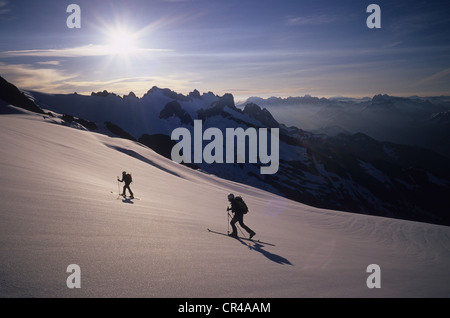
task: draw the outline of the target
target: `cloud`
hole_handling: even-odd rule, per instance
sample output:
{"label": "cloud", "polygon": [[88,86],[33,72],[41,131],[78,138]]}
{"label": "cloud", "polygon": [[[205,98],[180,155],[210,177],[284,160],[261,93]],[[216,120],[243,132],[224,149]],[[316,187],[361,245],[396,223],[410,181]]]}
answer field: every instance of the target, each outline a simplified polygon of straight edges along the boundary
{"label": "cloud", "polygon": [[0,62],[0,74],[9,81],[21,89],[38,91],[48,93],[58,93],[63,94],[76,92],[82,94],[89,94],[94,91],[100,91],[107,90],[120,95],[128,94],[131,90],[138,96],[144,95],[152,86],[169,87],[178,91],[182,91],[186,93],[192,91],[192,80],[188,78],[171,75],[165,76],[148,76],[120,77],[108,80],[95,80],[85,79],[80,73],[68,74],[62,70],[47,67],[53,65],[51,60],[48,64],[36,63],[43,66],[41,67],[29,64],[7,64]]}
{"label": "cloud", "polygon": [[58,66],[60,65],[60,61],[40,61],[42,62],[37,62],[37,64],[42,65],[49,65]]}
{"label": "cloud", "polygon": [[419,84],[423,84],[427,83],[434,82],[441,80],[441,79],[450,75],[450,68],[447,68],[423,79],[419,82]]}
{"label": "cloud", "polygon": [[66,92],[75,92],[82,94],[89,94],[93,91],[101,91],[106,90],[121,95],[125,95],[132,91],[138,96],[143,96],[150,89],[154,86],[163,87],[167,87],[180,93],[187,94],[197,87],[201,92],[201,88],[197,86],[198,84],[195,80],[186,76],[170,75],[163,76],[157,75],[152,75],[148,76],[141,76],[119,77],[108,80],[95,80],[76,78],[66,81],[65,84],[67,87]]}
{"label": "cloud", "polygon": [[320,25],[332,23],[336,21],[336,17],[331,16],[327,15],[315,15],[313,16],[290,16],[286,17],[286,22],[285,20],[286,25],[291,26],[297,26],[316,25]]}
{"label": "cloud", "polygon": [[5,16],[9,14],[11,11],[10,7],[9,9],[8,6],[8,2],[6,1],[0,1],[0,19],[5,20]]}
{"label": "cloud", "polygon": [[[57,49],[29,50],[24,50],[8,51],[0,52],[0,57],[22,57],[26,56],[41,57],[86,57],[103,56],[114,55],[118,53],[110,46],[104,45],[87,45],[73,48]],[[173,50],[167,49],[152,49],[138,48],[134,48],[126,53],[131,54],[138,54],[152,52],[170,52]]]}
{"label": "cloud", "polygon": [[399,46],[404,42],[402,41],[395,41],[397,42],[388,43],[388,44],[382,47],[385,49],[394,48]]}
{"label": "cloud", "polygon": [[49,68],[36,68],[28,64],[6,64],[0,62],[0,73],[12,83],[22,89],[49,91],[57,91],[60,87],[62,83],[77,76],[73,74],[67,75],[58,70]]}
{"label": "cloud", "polygon": [[166,2],[176,2],[174,3],[179,2],[194,2],[199,0],[163,0]]}
{"label": "cloud", "polygon": [[4,9],[6,12],[6,9],[9,13],[10,9],[8,9],[4,8],[8,5],[8,2],[6,1],[0,1],[0,14],[3,13]]}

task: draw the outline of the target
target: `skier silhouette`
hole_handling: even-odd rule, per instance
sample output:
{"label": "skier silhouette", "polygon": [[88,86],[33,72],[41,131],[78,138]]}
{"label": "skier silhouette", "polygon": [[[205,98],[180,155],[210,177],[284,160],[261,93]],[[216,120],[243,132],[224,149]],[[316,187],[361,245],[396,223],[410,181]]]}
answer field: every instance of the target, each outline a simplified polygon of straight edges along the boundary
{"label": "skier silhouette", "polygon": [[122,176],[122,180],[119,180],[119,178],[118,178],[118,182],[124,182],[125,184],[123,188],[123,191],[122,196],[126,197],[126,190],[127,188],[130,193],[131,199],[135,198],[134,197],[132,190],[130,189],[130,185],[132,182],[132,178],[131,174],[127,174],[126,171],[123,171]]}
{"label": "skier silhouette", "polygon": [[243,202],[242,198],[235,198],[234,194],[229,194],[228,197],[229,202],[231,203],[231,207],[227,207],[227,212],[231,210],[234,214],[234,215],[230,223],[232,227],[232,233],[228,235],[236,238],[238,237],[237,230],[235,223],[239,222],[240,226],[244,229],[249,233],[249,238],[251,239],[256,233],[247,226],[244,224],[243,219],[244,214],[247,213],[248,209],[246,207],[245,203],[243,204],[245,208],[242,207],[239,201]]}

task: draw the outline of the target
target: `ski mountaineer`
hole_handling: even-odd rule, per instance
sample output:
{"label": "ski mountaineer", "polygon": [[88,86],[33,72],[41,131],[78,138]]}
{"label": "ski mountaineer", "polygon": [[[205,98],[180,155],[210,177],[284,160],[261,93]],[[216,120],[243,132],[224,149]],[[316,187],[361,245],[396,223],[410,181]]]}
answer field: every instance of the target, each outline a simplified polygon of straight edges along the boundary
{"label": "ski mountaineer", "polygon": [[[228,235],[236,238],[238,237],[237,230],[235,223],[239,222],[240,226],[244,229],[249,233],[249,237],[251,240],[256,233],[247,226],[244,224],[243,219],[244,214],[248,212],[247,211],[243,211],[240,205],[234,195],[235,194],[229,194],[228,196],[228,200],[231,204],[231,207],[227,207],[227,211],[231,210],[234,214],[234,215],[230,223],[232,227],[232,233]],[[242,199],[241,200],[243,203]]]}
{"label": "ski mountaineer", "polygon": [[126,197],[126,190],[127,188],[130,193],[131,199],[135,198],[134,197],[132,190],[130,189],[130,185],[132,182],[132,178],[131,174],[127,174],[126,171],[123,171],[122,174],[122,180],[117,179],[119,183],[120,182],[124,182],[125,184],[123,188],[123,191],[122,196]]}

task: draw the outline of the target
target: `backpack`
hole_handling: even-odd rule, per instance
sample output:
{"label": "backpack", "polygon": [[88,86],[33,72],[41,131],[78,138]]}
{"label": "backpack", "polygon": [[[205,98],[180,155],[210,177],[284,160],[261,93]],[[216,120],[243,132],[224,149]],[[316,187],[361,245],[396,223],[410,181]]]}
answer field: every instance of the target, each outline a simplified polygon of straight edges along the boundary
{"label": "backpack", "polygon": [[127,183],[132,183],[132,178],[131,174],[126,174],[123,179],[123,181],[125,181]]}
{"label": "backpack", "polygon": [[248,208],[246,204],[242,198],[241,196],[237,196],[236,198],[235,196],[235,202],[237,206],[239,211],[244,214],[247,214],[248,212]]}

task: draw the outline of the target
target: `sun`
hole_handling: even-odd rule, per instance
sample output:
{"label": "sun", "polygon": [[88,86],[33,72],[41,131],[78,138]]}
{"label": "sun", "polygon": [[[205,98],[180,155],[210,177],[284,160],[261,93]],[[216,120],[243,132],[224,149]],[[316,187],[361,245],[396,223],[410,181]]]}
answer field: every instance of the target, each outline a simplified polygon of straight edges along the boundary
{"label": "sun", "polygon": [[108,37],[108,42],[107,46],[110,53],[118,55],[127,55],[132,53],[137,50],[136,41],[136,36],[132,32],[122,29],[117,30],[113,30],[109,32]]}

